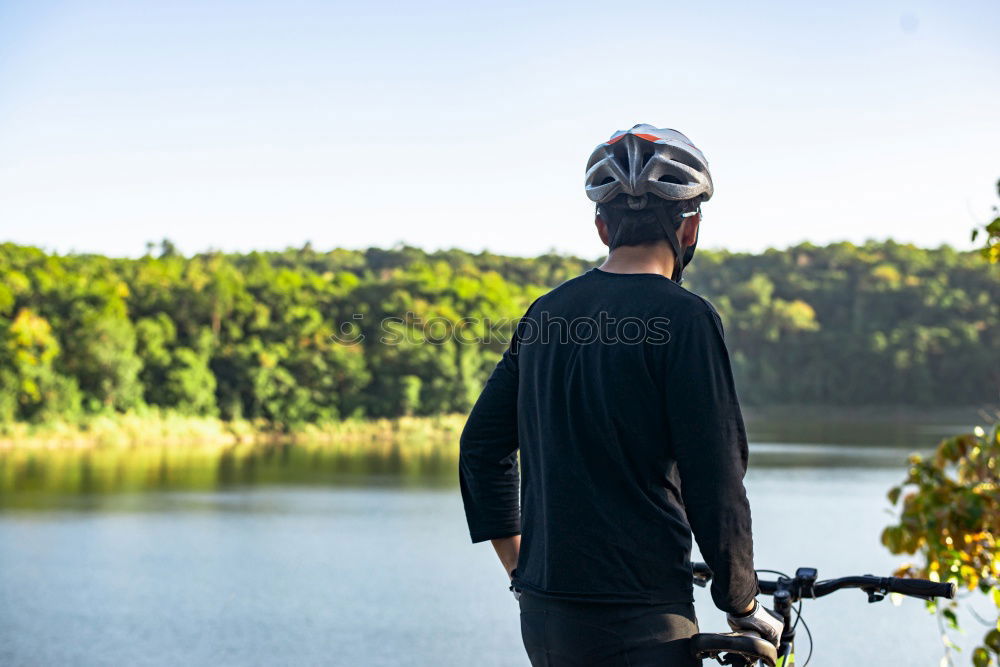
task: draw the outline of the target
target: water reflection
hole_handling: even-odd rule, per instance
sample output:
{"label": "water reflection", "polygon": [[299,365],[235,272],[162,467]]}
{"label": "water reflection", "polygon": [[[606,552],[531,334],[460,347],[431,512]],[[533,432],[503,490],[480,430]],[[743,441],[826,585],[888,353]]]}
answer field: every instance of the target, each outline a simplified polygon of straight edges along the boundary
{"label": "water reflection", "polygon": [[[863,447],[847,445],[820,445],[804,443],[755,443],[750,446],[751,455],[750,464],[753,469],[768,468],[860,468],[864,469],[893,468],[902,470],[909,456],[914,450],[897,447]],[[930,448],[923,448],[914,451],[921,453],[929,452]]]}
{"label": "water reflection", "polygon": [[[457,443],[450,441],[413,440],[359,444],[314,443],[238,445],[226,447],[180,446],[85,450],[11,450],[0,453],[0,507],[40,508],[59,506],[73,497],[160,491],[211,491],[250,486],[287,485],[320,486],[448,486],[456,484]],[[784,421],[750,423],[751,464],[754,468],[819,467],[902,468],[909,451],[930,449],[938,437],[925,426],[892,424],[838,424]]]}
{"label": "water reflection", "polygon": [[361,451],[322,444],[259,444],[219,448],[202,446],[92,450],[40,450],[0,452],[0,507],[40,507],[58,504],[58,496],[89,495],[159,491],[207,491],[253,485],[349,485],[353,483],[405,485],[410,484],[429,485],[448,484],[454,476],[455,453],[442,447],[413,452],[403,445],[383,446],[376,451]]}
{"label": "water reflection", "polygon": [[797,414],[793,411],[785,411],[762,418],[754,418],[752,411],[746,427],[752,443],[787,443],[820,444],[836,446],[851,445],[863,447],[907,448],[916,450],[933,448],[941,439],[970,430],[983,420],[976,411],[959,411],[955,414],[941,413],[929,413],[919,418],[911,416],[905,419],[852,418],[832,416],[826,418]]}

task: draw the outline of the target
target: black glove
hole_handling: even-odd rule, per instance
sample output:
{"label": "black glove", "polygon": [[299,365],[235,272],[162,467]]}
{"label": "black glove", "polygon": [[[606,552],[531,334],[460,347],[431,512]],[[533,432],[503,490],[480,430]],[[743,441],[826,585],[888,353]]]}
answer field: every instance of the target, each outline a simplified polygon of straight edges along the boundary
{"label": "black glove", "polygon": [[727,621],[734,632],[751,631],[758,633],[761,637],[778,646],[784,625],[782,617],[778,614],[765,608],[755,600],[753,609],[745,615],[739,615],[727,614]]}

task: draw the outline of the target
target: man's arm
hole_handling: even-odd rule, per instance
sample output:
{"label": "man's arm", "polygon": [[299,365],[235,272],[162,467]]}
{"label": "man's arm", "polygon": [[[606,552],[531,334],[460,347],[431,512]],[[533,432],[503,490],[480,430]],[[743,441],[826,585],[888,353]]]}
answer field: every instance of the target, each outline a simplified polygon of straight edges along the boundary
{"label": "man's arm", "polygon": [[474,543],[491,539],[508,574],[516,565],[520,540],[519,475],[517,457],[517,336],[494,370],[472,411],[461,436],[459,466],[460,485],[471,538]]}
{"label": "man's arm", "polygon": [[512,578],[512,572],[517,567],[521,538],[519,534],[508,537],[490,540],[508,576]]}
{"label": "man's arm", "polygon": [[680,474],[682,496],[689,521],[702,554],[713,573],[712,594],[716,606],[727,613],[740,614],[752,608],[759,587],[754,569],[750,510],[743,482],[748,460],[748,449],[744,425],[738,402],[720,320],[713,310],[684,320],[670,331],[666,411],[670,437]]}

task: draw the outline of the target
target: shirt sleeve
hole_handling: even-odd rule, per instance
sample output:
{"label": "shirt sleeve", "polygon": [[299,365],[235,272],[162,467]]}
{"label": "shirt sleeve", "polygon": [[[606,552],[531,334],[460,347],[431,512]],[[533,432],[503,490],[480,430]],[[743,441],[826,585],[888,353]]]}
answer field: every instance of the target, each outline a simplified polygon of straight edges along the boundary
{"label": "shirt sleeve", "polygon": [[739,406],[721,322],[713,309],[682,322],[671,331],[666,390],[666,412],[670,438],[680,474],[682,496],[689,522],[700,550],[713,574],[711,593],[716,606],[727,613],[742,613],[758,593],[758,583],[753,563],[751,516],[743,480],[747,468],[748,448],[744,424]]}
{"label": "shirt sleeve", "polygon": [[518,444],[517,436],[518,336],[516,331],[510,345],[493,371],[472,410],[460,439],[459,475],[462,497],[471,538],[473,543],[520,534],[519,473],[517,454]]}

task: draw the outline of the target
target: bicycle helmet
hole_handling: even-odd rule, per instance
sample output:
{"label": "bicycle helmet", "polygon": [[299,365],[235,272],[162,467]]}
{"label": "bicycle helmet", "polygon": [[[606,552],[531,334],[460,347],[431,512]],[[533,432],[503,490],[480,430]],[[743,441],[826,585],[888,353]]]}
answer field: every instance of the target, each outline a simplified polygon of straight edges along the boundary
{"label": "bicycle helmet", "polygon": [[[680,283],[683,269],[692,259],[698,241],[685,248],[681,247],[676,232],[681,220],[672,220],[664,205],[665,201],[707,201],[714,191],[707,161],[701,151],[683,134],[673,129],[657,128],[647,124],[638,124],[626,131],[618,131],[593,151],[587,165],[585,184],[587,196],[598,205],[599,211],[621,216],[632,212],[647,211],[654,215],[679,261],[675,263],[673,279]],[[681,218],[697,213],[697,209],[682,214]]]}

